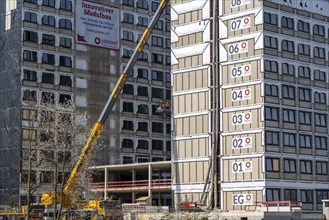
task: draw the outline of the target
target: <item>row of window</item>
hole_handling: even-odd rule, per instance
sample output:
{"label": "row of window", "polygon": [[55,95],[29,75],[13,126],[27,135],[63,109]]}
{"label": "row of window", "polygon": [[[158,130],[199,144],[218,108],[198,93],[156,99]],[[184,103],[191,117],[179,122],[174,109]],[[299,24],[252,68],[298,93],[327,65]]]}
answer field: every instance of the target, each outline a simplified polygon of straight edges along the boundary
{"label": "row of window", "polygon": [[[278,107],[267,107],[269,106],[265,107],[265,119],[269,121],[275,121],[279,122],[280,121],[280,117],[282,117],[282,122],[287,123],[291,123],[296,124],[297,120],[296,116],[297,114],[299,124],[302,125],[309,125],[311,126],[314,122],[315,126],[323,127],[327,127],[327,114],[316,113],[305,111],[298,111],[291,109],[281,109]],[[281,111],[281,115],[280,112]]]}
{"label": "row of window", "polygon": [[49,92],[41,91],[37,92],[36,90],[28,89],[24,89],[22,93],[22,99],[23,101],[38,102],[39,99],[42,102],[50,102],[54,103],[57,102],[60,104],[64,104],[72,100],[72,96],[70,94],[58,93]]}
{"label": "row of window", "polygon": [[[144,68],[137,68],[137,72],[136,75],[134,70],[131,71],[130,76],[142,79],[148,79],[158,81],[164,81],[163,76],[165,76],[165,82],[171,83],[171,75],[169,72],[165,72],[165,73],[159,70],[152,70],[150,75],[149,73],[149,70]],[[133,91],[134,91],[133,87],[130,87],[133,85],[126,84],[127,86],[123,93],[130,94],[134,94]],[[124,67],[123,68],[124,70]]]}
{"label": "row of window", "polygon": [[41,22],[38,22],[38,13],[30,11],[25,11],[24,14],[24,21],[35,23],[39,23],[45,26],[56,27],[64,29],[72,30],[72,22],[70,19],[64,18],[59,18],[57,22],[55,16],[51,15],[43,15],[41,19]]}
{"label": "row of window", "polygon": [[[152,47],[153,46],[155,46],[163,48],[163,47],[166,48],[170,49],[171,44],[170,39],[165,39],[165,45],[164,42],[164,38],[159,36],[152,36],[150,39]],[[134,42],[139,42],[142,36],[142,33],[138,33],[138,37],[135,39],[134,35],[135,33],[133,31],[123,30],[122,35],[122,39],[125,40]]]}
{"label": "row of window", "polygon": [[[130,24],[135,24],[138,26],[147,27],[149,23],[149,18],[147,17],[141,16],[137,16],[137,22],[135,19],[135,15],[127,12],[122,14],[122,22]],[[170,31],[171,27],[170,22],[159,20],[158,20],[154,27],[155,30],[168,31]]]}
{"label": "row of window", "polygon": [[[135,0],[122,0],[122,4],[125,5],[133,7],[135,7],[147,10],[149,9],[149,1],[147,0],[137,0],[136,3],[136,7],[135,4]],[[152,1],[150,4],[151,4],[151,11],[154,12],[159,8],[159,2]],[[168,5],[165,10],[164,12],[166,15],[170,15],[170,6]]]}
{"label": "row of window", "polygon": [[[279,167],[281,166],[281,162],[280,158],[269,157],[267,158],[266,159],[266,171],[269,172],[275,172],[292,173],[309,174],[324,175],[328,175],[328,162],[326,161],[316,161],[300,159],[300,160],[296,159],[284,158],[282,160],[284,168]],[[297,168],[297,164],[299,165]]]}
{"label": "row of window", "polygon": [[23,72],[23,80],[28,81],[44,83],[50,84],[54,84],[59,85],[72,87],[72,78],[71,76],[63,75],[59,75],[54,73],[48,72],[43,72],[38,74],[37,71],[24,69]]}
{"label": "row of window", "polygon": [[[294,41],[286,40],[282,40],[281,43],[281,51],[289,52],[295,54],[295,43]],[[310,45],[301,43],[297,44],[297,54],[300,55],[311,57],[311,50]],[[265,48],[268,48],[278,50],[279,48],[278,40],[276,37],[266,36],[265,37]],[[323,47],[314,46],[313,49],[313,58],[321,59],[325,60],[326,58],[326,49]]]}
{"label": "row of window", "polygon": [[[165,90],[166,93],[164,97],[163,93],[163,89],[159,88],[152,88],[145,86],[137,86],[137,95],[134,91],[134,86],[130,84],[126,84],[123,89],[123,94],[135,95],[149,97],[149,91],[151,88],[151,97],[154,98],[164,98],[170,100],[171,98],[171,90]],[[133,110],[132,111],[133,113]]]}
{"label": "row of window", "polygon": [[73,42],[71,38],[63,37],[61,36],[59,37],[52,34],[41,33],[39,36],[38,32],[26,30],[24,30],[23,35],[23,41],[42,44],[47,45],[64,47],[65,48],[72,48],[72,42]]}
{"label": "row of window", "polygon": [[[30,179],[31,183],[37,183],[38,180],[40,184],[41,183],[44,184],[48,183],[52,183],[54,182],[54,178],[55,176],[53,171],[43,171],[39,172],[39,176],[37,171],[32,170],[30,175]],[[66,173],[64,177],[62,173],[63,172],[58,172],[57,177],[57,183],[61,183],[66,180],[69,175]],[[21,183],[28,183],[28,173],[27,171],[21,173]]]}
{"label": "row of window", "polygon": [[[137,110],[135,113],[134,104],[131,102],[123,102],[122,107],[122,112],[128,112],[140,114],[144,114],[148,115],[150,111],[149,110],[149,105],[147,104],[138,104],[137,106]],[[152,105],[152,115],[162,115],[156,110],[158,109],[158,105]]]}
{"label": "row of window", "polygon": [[287,99],[296,100],[297,97],[296,92],[297,90],[298,96],[298,100],[300,101],[307,102],[311,102],[319,104],[327,104],[327,93],[325,92],[315,91],[309,88],[301,87],[297,87],[290,85],[283,85],[265,84],[265,95],[267,96],[276,97],[280,97],[279,94],[280,89],[281,91],[281,97]]}
{"label": "row of window", "polygon": [[[59,5],[56,5],[57,0],[42,0],[42,5],[44,6],[51,7],[55,8],[55,7],[63,10],[72,11],[72,1],[70,0],[61,0],[59,1]],[[24,0],[24,2],[32,3],[33,4],[37,4],[38,2],[38,0]]]}
{"label": "row of window", "polygon": [[[281,71],[279,69],[279,64],[277,61],[269,60],[265,60],[264,66],[266,72],[277,73],[281,72],[284,75],[297,76],[300,78],[308,79],[312,79],[316,81],[328,82],[327,81],[327,72],[322,69],[313,68],[313,75],[311,68],[308,66],[298,66],[297,69],[294,64],[283,62],[281,65]],[[297,70],[298,74],[295,74]]]}
{"label": "row of window", "polygon": [[[135,122],[128,120],[123,120],[122,125],[122,130],[127,130],[134,131],[134,126],[136,130],[136,131],[147,132],[149,132],[149,123],[147,122]],[[164,130],[164,127],[166,127],[166,133],[169,134],[171,133],[171,125],[158,122],[152,122],[151,125],[151,131],[154,133],[158,133],[163,134]]]}
{"label": "row of window", "polygon": [[[285,132],[281,133],[276,131],[266,131],[265,134],[266,136],[265,141],[266,145],[271,145],[291,147],[295,147],[299,146],[301,148],[311,148],[315,147],[315,149],[322,150],[327,150],[328,138],[324,136],[321,136],[309,134],[300,134]],[[281,138],[282,140],[282,144],[280,144],[281,142]]]}
{"label": "row of window", "polygon": [[[158,140],[152,139],[151,144],[152,145],[150,149],[153,150],[157,150],[164,151],[164,141],[162,140]],[[133,139],[125,138],[123,138],[121,143],[121,147],[124,148],[136,148],[134,147],[135,145]],[[137,144],[136,149],[140,149],[149,150],[149,147],[150,141],[141,139],[137,141]],[[166,148],[165,148],[167,152],[171,152],[171,143],[170,141],[166,141]]]}
{"label": "row of window", "polygon": [[[297,20],[297,24],[296,24],[294,19],[290,17],[281,16],[281,27],[293,30],[296,30],[305,33],[311,33],[310,23],[306,21],[299,19]],[[269,13],[265,12],[264,15],[264,21],[265,23],[273,25],[278,26],[278,15],[273,13]],[[317,24],[313,24],[312,33],[314,35],[325,37],[326,33],[325,32],[326,27],[323,25]]]}
{"label": "row of window", "polygon": [[48,53],[44,53],[38,54],[38,52],[37,51],[27,50],[23,50],[23,60],[25,61],[36,62],[40,63],[53,65],[67,67],[72,67],[72,58],[67,56],[57,55]]}
{"label": "row of window", "polygon": [[157,156],[153,156],[151,157],[144,155],[136,155],[135,158],[132,156],[128,156],[124,155],[122,158],[122,164],[140,163],[151,162],[151,161],[154,162],[167,160],[168,162],[170,159],[170,157],[165,157],[167,158]]}
{"label": "row of window", "polygon": [[[299,200],[304,204],[313,204],[314,202],[314,198],[316,198],[316,204],[321,204],[322,206],[322,200],[327,199],[329,199],[329,191],[327,190],[322,190],[306,189],[300,190],[299,198],[298,195],[298,190],[296,189],[283,189],[281,192],[281,189],[273,188],[269,188],[267,189],[266,190],[266,200],[269,201],[295,201]],[[315,197],[313,195],[314,193]],[[283,199],[282,197],[283,194]]]}
{"label": "row of window", "polygon": [[[164,56],[163,54],[155,53],[151,53],[151,62],[157,64],[167,65],[171,65],[171,58],[168,54],[168,56],[165,56],[165,64],[164,61]],[[129,59],[132,55],[134,51],[135,50],[131,49],[123,48],[121,57]],[[149,56],[147,52],[143,51],[142,51],[139,56],[138,60],[140,61],[149,62]]]}

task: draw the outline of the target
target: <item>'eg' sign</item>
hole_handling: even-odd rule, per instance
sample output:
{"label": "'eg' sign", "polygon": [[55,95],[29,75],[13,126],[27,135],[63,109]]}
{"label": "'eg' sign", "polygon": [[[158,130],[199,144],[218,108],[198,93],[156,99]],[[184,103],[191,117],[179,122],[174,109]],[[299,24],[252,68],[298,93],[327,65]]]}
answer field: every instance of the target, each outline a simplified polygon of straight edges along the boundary
{"label": "'eg' sign", "polygon": [[252,194],[234,194],[232,198],[232,201],[233,205],[252,205],[253,203],[253,199]]}

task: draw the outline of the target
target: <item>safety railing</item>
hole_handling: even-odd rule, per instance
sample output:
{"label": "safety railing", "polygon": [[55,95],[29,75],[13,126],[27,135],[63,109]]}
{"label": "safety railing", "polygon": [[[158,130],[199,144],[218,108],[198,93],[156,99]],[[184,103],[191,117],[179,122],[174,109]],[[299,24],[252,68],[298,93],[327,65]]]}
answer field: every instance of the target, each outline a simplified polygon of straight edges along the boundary
{"label": "safety railing", "polygon": [[[149,186],[149,181],[147,180],[138,180],[134,181],[119,181],[107,182],[106,184],[106,188],[109,189],[123,189],[142,188],[148,188]],[[151,181],[151,188],[153,189],[170,188],[171,186],[171,179],[157,179]],[[93,190],[104,190],[105,188],[105,182],[93,182],[95,183],[90,183],[90,188]]]}
{"label": "safety railing", "polygon": [[262,210],[262,211],[271,212],[289,212],[298,211],[302,209],[302,202],[297,200],[288,200],[284,201],[272,201],[260,202],[256,202],[257,206],[261,206]]}

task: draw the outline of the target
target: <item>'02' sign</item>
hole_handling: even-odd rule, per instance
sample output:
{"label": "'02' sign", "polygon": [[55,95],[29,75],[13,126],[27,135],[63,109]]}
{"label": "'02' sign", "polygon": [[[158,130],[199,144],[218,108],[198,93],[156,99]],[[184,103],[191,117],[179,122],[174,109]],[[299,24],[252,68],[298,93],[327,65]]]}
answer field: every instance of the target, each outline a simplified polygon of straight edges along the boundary
{"label": "'02' sign", "polygon": [[253,198],[252,194],[234,194],[232,198],[232,201],[233,205],[252,205],[253,203]]}

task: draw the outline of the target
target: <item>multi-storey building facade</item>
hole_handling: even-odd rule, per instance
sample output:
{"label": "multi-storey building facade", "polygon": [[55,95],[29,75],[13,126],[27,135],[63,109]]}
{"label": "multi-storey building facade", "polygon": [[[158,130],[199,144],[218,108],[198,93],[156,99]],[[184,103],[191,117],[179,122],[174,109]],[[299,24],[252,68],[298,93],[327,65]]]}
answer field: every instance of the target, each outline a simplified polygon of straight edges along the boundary
{"label": "multi-storey building facade", "polygon": [[[171,3],[175,16],[172,12],[173,96],[173,120],[174,124],[173,145],[173,187],[177,202],[184,200],[197,201],[204,192],[209,192],[208,202],[225,210],[255,210],[257,202],[284,200],[301,200],[303,210],[314,211],[322,210],[322,199],[328,198],[329,189],[328,168],[328,52],[328,18],[325,12],[329,6],[327,1],[260,1],[256,0],[226,1],[218,1],[218,14],[209,20],[216,5],[206,0],[193,2],[175,1]],[[217,175],[213,185],[208,184],[203,188],[205,181],[209,181],[207,170],[215,153],[217,160],[210,170],[212,175]],[[213,126],[211,118],[217,110],[219,114],[217,125],[220,139],[216,142],[216,130]],[[213,56],[219,56],[219,72],[214,71],[217,64]],[[219,84],[218,99],[211,99],[216,96],[216,78]],[[207,45],[215,45],[218,40],[218,46],[209,51]],[[209,21],[215,24],[212,29],[206,28]],[[217,108],[212,104],[217,101],[221,104]],[[194,79],[189,83],[185,83],[187,79]]]}
{"label": "multi-storey building facade", "polygon": [[[67,100],[72,100],[75,105],[76,113],[87,113],[87,121],[77,116],[75,120],[84,123],[86,127],[91,127],[92,123],[96,121],[118,77],[150,19],[159,4],[157,1],[136,0],[122,1],[99,0],[93,2],[118,9],[120,18],[118,18],[120,49],[113,49],[94,47],[87,44],[76,44],[76,33],[81,27],[76,25],[76,7],[79,2],[72,0],[31,0],[17,1],[7,0],[0,3],[1,13],[1,44],[4,45],[1,52],[1,94],[1,127],[1,169],[0,205],[5,205],[11,202],[15,204],[25,201],[27,184],[22,179],[28,169],[22,154],[26,142],[37,142],[40,138],[42,128],[33,126],[32,120],[37,121],[41,110],[40,104],[44,97],[50,94],[54,98],[56,106]],[[170,118],[160,114],[156,110],[160,102],[170,101],[170,58],[169,9],[164,16],[160,19],[154,32],[127,83],[118,102],[112,111],[102,136],[102,151],[98,152],[94,164],[113,164],[170,160]],[[39,167],[32,167],[35,182],[42,184],[33,197],[32,202],[38,202],[39,198],[43,191],[51,189],[53,178],[43,178],[43,170]],[[87,134],[82,134],[78,144],[83,144]],[[108,177],[112,179],[125,178],[123,173],[120,177]]]}

